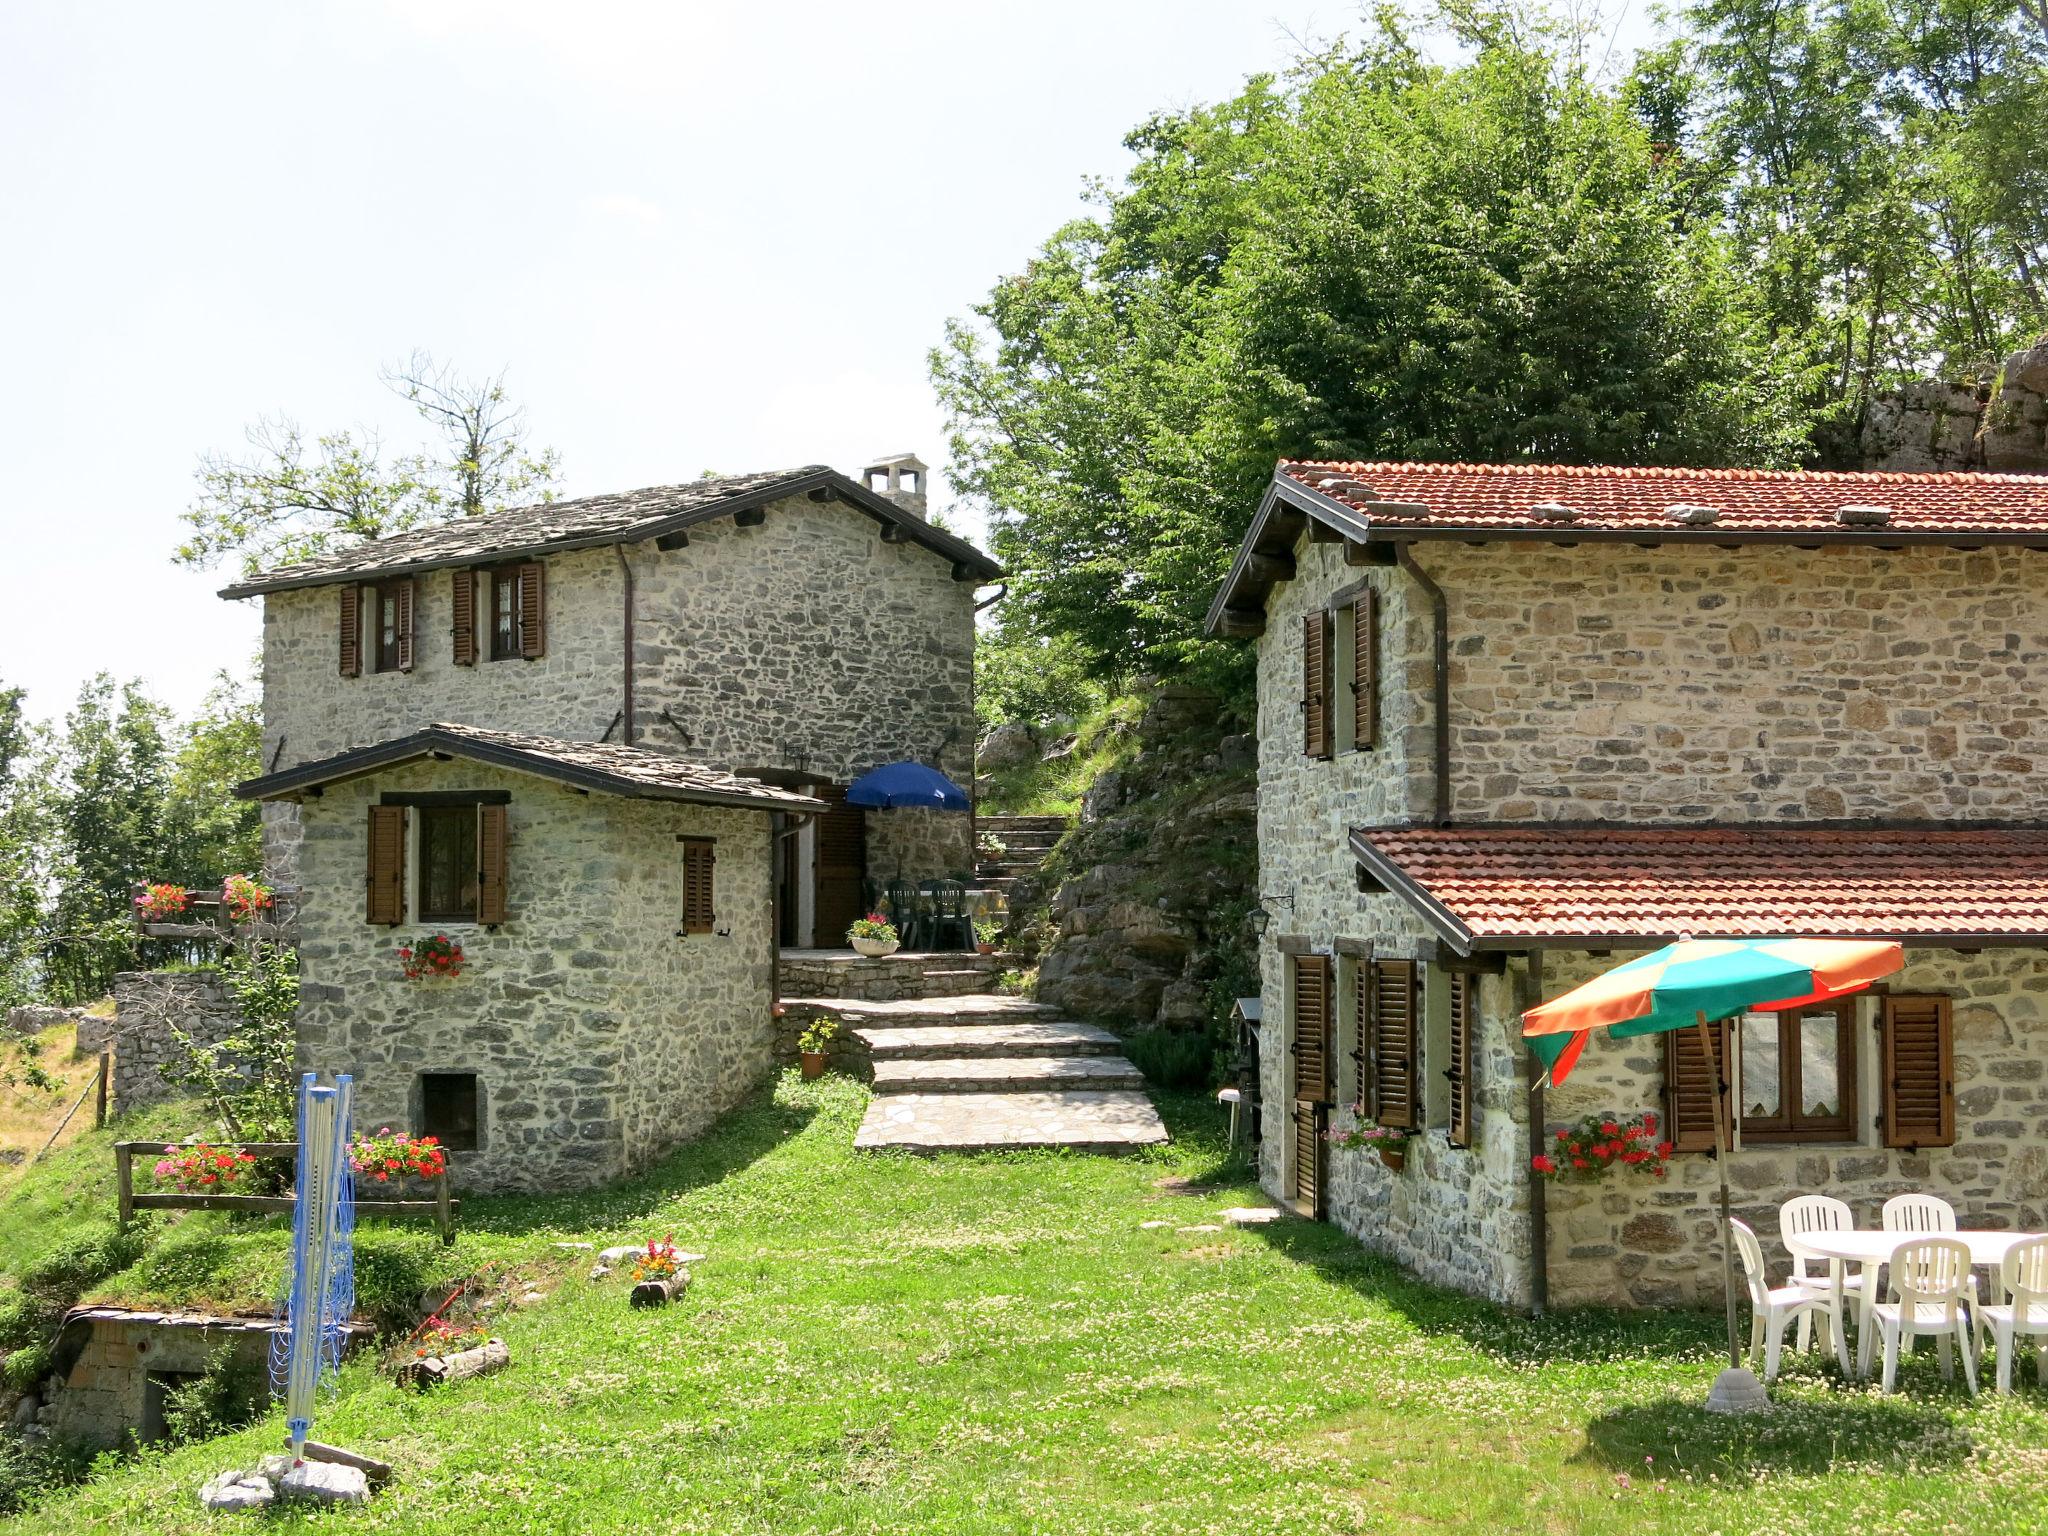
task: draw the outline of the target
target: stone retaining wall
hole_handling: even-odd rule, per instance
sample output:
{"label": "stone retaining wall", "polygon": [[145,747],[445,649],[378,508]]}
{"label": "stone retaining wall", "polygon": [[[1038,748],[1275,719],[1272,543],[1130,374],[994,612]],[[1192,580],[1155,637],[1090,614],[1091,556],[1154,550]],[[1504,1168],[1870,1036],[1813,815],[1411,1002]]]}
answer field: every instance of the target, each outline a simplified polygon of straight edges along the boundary
{"label": "stone retaining wall", "polygon": [[782,955],[778,965],[778,991],[783,998],[826,998],[876,1002],[965,995],[992,990],[1001,973],[1016,962],[1009,957],[961,953],[899,953],[879,958],[808,952]]}
{"label": "stone retaining wall", "polygon": [[834,1008],[817,1003],[791,1002],[785,1006],[776,1024],[775,1059],[784,1065],[799,1059],[798,1040],[815,1019],[825,1015],[834,1018],[841,1026],[825,1051],[828,1069],[864,1080],[871,1080],[873,1072],[872,1056],[866,1046],[857,1038],[848,1022]]}
{"label": "stone retaining wall", "polygon": [[223,986],[216,970],[125,972],[116,975],[113,990],[116,1006],[111,1038],[115,1057],[110,1107],[115,1114],[183,1095],[187,1090],[166,1080],[165,1069],[182,1067],[187,1057],[172,1035],[174,1027],[204,1046],[216,1044],[241,1028],[242,1018]]}

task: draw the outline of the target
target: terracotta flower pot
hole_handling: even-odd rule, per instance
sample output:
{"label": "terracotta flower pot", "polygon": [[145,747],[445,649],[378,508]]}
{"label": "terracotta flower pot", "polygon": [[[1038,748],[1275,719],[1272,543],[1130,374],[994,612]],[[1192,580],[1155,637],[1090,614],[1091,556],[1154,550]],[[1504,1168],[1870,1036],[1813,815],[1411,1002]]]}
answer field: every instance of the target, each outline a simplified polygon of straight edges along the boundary
{"label": "terracotta flower pot", "polygon": [[854,937],[849,941],[856,952],[868,958],[881,958],[893,953],[900,947],[900,940],[882,940],[858,937]]}
{"label": "terracotta flower pot", "polygon": [[976,943],[976,953],[982,956],[993,956],[997,951],[997,946],[992,943]]}
{"label": "terracotta flower pot", "polygon": [[813,1080],[822,1076],[826,1067],[827,1058],[824,1052],[800,1052],[801,1076],[806,1080]]}
{"label": "terracotta flower pot", "polygon": [[1405,1147],[1390,1147],[1382,1145],[1376,1149],[1380,1159],[1388,1169],[1398,1172],[1405,1167],[1406,1157]]}

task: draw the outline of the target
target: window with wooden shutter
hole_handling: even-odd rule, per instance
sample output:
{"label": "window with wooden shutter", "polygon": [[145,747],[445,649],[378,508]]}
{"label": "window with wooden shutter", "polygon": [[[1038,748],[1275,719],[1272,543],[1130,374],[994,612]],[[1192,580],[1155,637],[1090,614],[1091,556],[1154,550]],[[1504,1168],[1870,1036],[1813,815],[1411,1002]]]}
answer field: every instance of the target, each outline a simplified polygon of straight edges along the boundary
{"label": "window with wooden shutter", "polygon": [[477,575],[475,571],[467,568],[451,571],[452,659],[456,666],[471,666],[478,660],[476,600]]}
{"label": "window with wooden shutter", "polygon": [[1884,1146],[1909,1149],[1952,1145],[1955,1139],[1955,1109],[1952,1061],[1952,1001],[1946,996],[1892,995],[1882,999],[1881,1044],[1882,1137]]}
{"label": "window with wooden shutter", "polygon": [[1354,604],[1352,628],[1352,745],[1355,750],[1369,750],[1376,745],[1377,719],[1377,661],[1378,607],[1376,591],[1368,588],[1359,593]]}
{"label": "window with wooden shutter", "polygon": [[508,808],[503,805],[480,805],[477,809],[478,890],[477,921],[485,925],[503,924],[507,919],[507,902],[509,879],[509,827]]}
{"label": "window with wooden shutter", "polygon": [[1478,979],[1469,973],[1446,973],[1448,1004],[1448,1051],[1450,1063],[1444,1074],[1450,1086],[1446,1137],[1453,1147],[1470,1147],[1472,1138],[1472,1039],[1477,1023]]}
{"label": "window with wooden shutter", "polygon": [[373,924],[396,925],[404,921],[404,873],[406,829],[405,807],[393,805],[374,805],[369,808],[367,890],[367,921]]}
{"label": "window with wooden shutter", "polygon": [[1331,1035],[1330,957],[1317,955],[1291,955],[1294,1002],[1294,1098],[1328,1104],[1333,1093]]}
{"label": "window with wooden shutter", "polygon": [[1311,757],[1326,758],[1332,755],[1331,682],[1331,615],[1320,611],[1303,616],[1302,677],[1303,752]]}
{"label": "window with wooden shutter", "polygon": [[339,616],[339,675],[352,678],[360,675],[362,667],[362,587],[352,584],[341,588]]}
{"label": "window with wooden shutter", "polygon": [[414,618],[416,609],[417,582],[409,579],[394,584],[396,628],[394,665],[396,670],[407,673],[413,670],[415,657],[414,632]]}
{"label": "window with wooden shutter", "polygon": [[1380,1125],[1400,1129],[1419,1129],[1420,1038],[1415,962],[1408,960],[1382,960],[1374,963],[1371,1004],[1370,1045],[1373,1093],[1370,1116]]}
{"label": "window with wooden shutter", "polygon": [[[1731,1031],[1726,1020],[1709,1024],[1714,1038],[1715,1062],[1709,1063],[1696,1025],[1665,1032],[1665,1127],[1667,1137],[1678,1151],[1713,1150],[1716,1144],[1714,1119],[1719,1105],[1718,1086],[1728,1069]],[[1724,1138],[1733,1142],[1724,1127]]]}
{"label": "window with wooden shutter", "polygon": [[702,838],[682,838],[683,870],[682,931],[686,934],[710,934],[715,928],[715,841]]}
{"label": "window with wooden shutter", "polygon": [[1353,1091],[1351,1101],[1360,1107],[1361,1113],[1370,1113],[1371,1091],[1368,1072],[1374,970],[1371,960],[1362,958],[1354,962],[1351,969],[1353,1048],[1351,1052]]}
{"label": "window with wooden shutter", "polygon": [[517,569],[519,616],[519,655],[525,659],[537,659],[545,654],[545,613],[544,570],[540,561],[522,563]]}

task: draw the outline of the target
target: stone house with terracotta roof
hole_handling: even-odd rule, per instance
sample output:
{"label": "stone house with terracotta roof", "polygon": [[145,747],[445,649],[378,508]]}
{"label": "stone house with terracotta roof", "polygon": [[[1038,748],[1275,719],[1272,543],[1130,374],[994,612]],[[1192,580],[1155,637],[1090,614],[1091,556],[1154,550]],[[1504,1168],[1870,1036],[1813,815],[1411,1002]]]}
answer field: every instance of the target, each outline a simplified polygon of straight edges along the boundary
{"label": "stone house with terracotta roof", "polygon": [[[355,1073],[362,1119],[442,1135],[471,1187],[556,1188],[614,1180],[707,1126],[770,1068],[777,958],[782,948],[838,947],[872,880],[932,878],[971,868],[971,817],[845,806],[845,785],[870,767],[915,758],[970,783],[975,589],[999,574],[987,556],[923,518],[924,466],[907,454],[875,464],[858,481],[818,465],[520,508],[415,531],[249,577],[222,594],[264,601],[264,775],[241,789],[264,803],[270,873],[295,894],[301,942],[300,1050],[307,1066]],[[438,931],[463,946],[461,975],[405,976],[398,949]]]}
{"label": "stone house with terracotta roof", "polygon": [[[1666,1304],[1719,1295],[1710,1086],[1691,1032],[1594,1045],[1565,1084],[1537,1092],[1519,1012],[1677,936],[1885,936],[1906,944],[1906,970],[1872,993],[1793,1016],[1753,1015],[1732,1026],[1739,1210],[1775,1250],[1777,1204],[1797,1192],[1835,1193],[1872,1226],[1883,1198],[1911,1188],[1943,1195],[1974,1225],[2048,1228],[2048,703],[2048,479],[2021,476],[1282,462],[1209,614],[1210,633],[1257,641],[1260,793],[1262,1180],[1273,1193],[1439,1281],[1515,1304]],[[1662,1183],[1619,1172],[1591,1184],[1544,1182],[1531,1172],[1532,1139],[1582,1116],[1656,1112],[1679,1149]],[[1360,1113],[1415,1132],[1401,1170],[1323,1139]]]}

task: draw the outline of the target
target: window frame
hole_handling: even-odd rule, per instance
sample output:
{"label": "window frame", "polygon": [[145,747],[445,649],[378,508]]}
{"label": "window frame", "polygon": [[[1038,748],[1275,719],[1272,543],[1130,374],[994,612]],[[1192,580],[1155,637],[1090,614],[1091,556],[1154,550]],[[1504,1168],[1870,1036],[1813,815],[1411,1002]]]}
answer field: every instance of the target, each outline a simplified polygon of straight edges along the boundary
{"label": "window frame", "polygon": [[[717,840],[713,837],[685,833],[677,838],[682,858],[680,911],[678,935],[686,937],[716,934],[717,928]],[[691,864],[699,860],[704,862],[701,890],[693,879]],[[700,910],[692,900],[699,895],[704,899]]]}
{"label": "window frame", "polygon": [[[490,597],[487,612],[488,644],[485,648],[485,656],[489,661],[518,660],[525,658],[522,610],[522,564],[505,564],[488,568]],[[509,622],[509,628],[501,631],[500,624],[501,610]]]}
{"label": "window frame", "polygon": [[[368,587],[373,621],[370,627],[370,670],[379,674],[406,670],[404,653],[406,644],[405,603],[401,590],[407,584],[402,579],[374,584]],[[391,625],[388,635],[384,623],[385,605],[389,603],[391,610]]]}
{"label": "window frame", "polygon": [[[419,922],[431,924],[480,924],[482,908],[481,859],[482,855],[481,800],[467,800],[456,802],[429,803],[414,807],[417,827],[413,863]],[[470,862],[472,866],[464,883],[469,899],[469,909],[465,911],[434,909],[430,904],[431,889],[428,868],[430,829],[437,823],[457,822],[465,814],[468,818],[470,833]]]}
{"label": "window frame", "polygon": [[[485,1148],[487,1095],[482,1073],[449,1069],[418,1072],[415,1083],[417,1112],[414,1118],[418,1136],[435,1135],[446,1150],[456,1152],[480,1152]],[[458,1080],[468,1078],[470,1090],[469,1127],[466,1146],[462,1137],[449,1133],[446,1127],[429,1124],[429,1080]]]}
{"label": "window frame", "polygon": [[[1854,998],[1844,998],[1767,1015],[1745,1015],[1729,1032],[1737,1056],[1733,1112],[1736,1133],[1742,1145],[1778,1145],[1816,1142],[1853,1143],[1859,1140],[1857,1010]],[[1837,1031],[1837,1078],[1840,1102],[1834,1115],[1822,1120],[1806,1112],[1800,1043],[1803,1021],[1818,1015],[1833,1016]],[[1765,1117],[1749,1116],[1744,1106],[1743,1084],[1746,1066],[1742,1024],[1749,1016],[1774,1018],[1777,1025],[1779,1113]]]}

